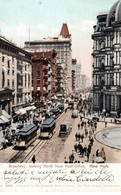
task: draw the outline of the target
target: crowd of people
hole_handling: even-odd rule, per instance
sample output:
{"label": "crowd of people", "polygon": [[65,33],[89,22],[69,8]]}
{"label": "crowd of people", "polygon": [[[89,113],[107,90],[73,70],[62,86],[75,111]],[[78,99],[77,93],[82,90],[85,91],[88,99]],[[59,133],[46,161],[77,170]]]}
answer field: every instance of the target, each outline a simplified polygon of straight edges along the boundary
{"label": "crowd of people", "polygon": [[[65,163],[80,163],[80,161],[84,163],[85,162],[93,162],[91,163],[98,162],[106,162],[106,155],[103,147],[102,149],[101,150],[100,152],[98,148],[95,153],[96,154],[92,154],[91,160],[90,158],[94,141],[94,135],[97,129],[98,124],[98,120],[90,119],[85,119],[85,113],[87,116],[87,111],[89,115],[90,113],[91,115],[91,106],[86,106],[86,104],[84,104],[83,108],[80,112],[80,121],[77,125],[77,129],[75,135],[75,139],[74,150],[72,150],[72,152],[69,156],[67,161],[67,158],[65,158]],[[105,122],[105,127],[107,127],[107,122]],[[76,160],[79,159],[81,160]]]}

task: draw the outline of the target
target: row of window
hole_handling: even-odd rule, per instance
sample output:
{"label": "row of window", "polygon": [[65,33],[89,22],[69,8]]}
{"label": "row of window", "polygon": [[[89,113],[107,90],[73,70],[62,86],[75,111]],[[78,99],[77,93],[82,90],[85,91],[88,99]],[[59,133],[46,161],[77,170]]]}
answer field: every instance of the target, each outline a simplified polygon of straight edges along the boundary
{"label": "row of window", "polygon": [[107,73],[109,74],[105,74],[101,79],[100,75],[94,75],[94,77],[93,84],[97,86],[103,85],[101,86],[105,85],[108,86],[106,85],[111,86],[121,86],[121,73]]}
{"label": "row of window", "polygon": [[[5,56],[2,56],[2,62],[5,62]],[[14,66],[14,57],[12,57],[12,63]],[[9,58],[7,62],[8,64],[10,67],[10,60]],[[8,57],[9,57],[9,56],[8,55]]]}
{"label": "row of window", "polygon": [[[7,85],[9,89],[10,86],[10,79],[7,79]],[[15,86],[14,83],[14,79],[12,79],[12,88],[16,87]]]}
{"label": "row of window", "polygon": [[117,43],[115,44],[119,44],[120,43],[121,45],[121,32],[118,32],[118,31],[114,33],[114,36],[110,35],[105,37],[105,40],[104,41],[96,40],[94,43],[94,50],[99,50],[103,48],[107,47],[111,48],[113,45],[113,44]]}
{"label": "row of window", "polygon": [[101,102],[101,98],[102,100],[103,105],[102,106],[108,111],[117,111],[119,109],[120,110],[121,109],[120,106],[121,102],[120,104],[121,100],[120,102],[120,97],[115,95],[105,95],[104,98],[99,95],[101,94],[94,93],[93,96],[93,100],[94,106],[99,106]]}

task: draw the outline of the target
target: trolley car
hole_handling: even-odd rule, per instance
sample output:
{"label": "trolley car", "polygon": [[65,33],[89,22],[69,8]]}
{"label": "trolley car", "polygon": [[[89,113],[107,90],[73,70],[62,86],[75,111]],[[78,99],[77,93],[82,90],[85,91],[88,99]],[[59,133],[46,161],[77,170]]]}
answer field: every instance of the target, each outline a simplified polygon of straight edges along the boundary
{"label": "trolley car", "polygon": [[74,101],[70,101],[68,104],[68,108],[71,109],[75,108],[74,107]]}
{"label": "trolley car", "polygon": [[60,114],[59,109],[58,107],[55,107],[53,108],[49,111],[53,113],[53,116],[51,116],[55,119],[58,118],[59,114]]}
{"label": "trolley car", "polygon": [[40,133],[40,137],[47,138],[51,138],[55,132],[56,122],[56,120],[52,118],[49,118],[43,122],[41,128]]}
{"label": "trolley car", "polygon": [[64,110],[64,104],[58,104],[57,108],[58,107],[59,108],[59,112],[62,113]]}
{"label": "trolley car", "polygon": [[16,147],[22,148],[26,148],[33,142],[34,142],[37,137],[37,126],[33,124],[29,124],[31,125],[27,125],[18,131],[16,135]]}
{"label": "trolley car", "polygon": [[74,102],[78,102],[79,98],[78,96],[74,96]]}

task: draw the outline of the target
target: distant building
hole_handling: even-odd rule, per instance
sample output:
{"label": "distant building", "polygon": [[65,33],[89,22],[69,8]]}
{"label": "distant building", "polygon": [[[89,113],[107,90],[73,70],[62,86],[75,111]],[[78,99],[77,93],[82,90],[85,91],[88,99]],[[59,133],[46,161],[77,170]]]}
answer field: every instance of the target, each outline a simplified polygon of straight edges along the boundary
{"label": "distant building", "polygon": [[81,64],[77,63],[77,60],[76,59],[72,59],[72,68],[73,74],[72,78],[73,82],[73,90],[80,91],[82,87],[81,78]]}
{"label": "distant building", "polygon": [[66,76],[64,70],[62,66],[63,65],[58,63],[56,66],[56,92],[60,94],[64,94],[65,88],[65,86],[64,81]]}
{"label": "distant building", "polygon": [[82,85],[81,83],[81,89],[84,90],[89,88],[90,86],[90,81],[88,77],[86,77],[88,76],[84,74],[82,75],[81,76],[81,81]]}
{"label": "distant building", "polygon": [[[13,111],[14,112],[25,105],[27,105],[26,104],[28,100],[30,103],[32,99],[31,94],[31,57],[32,55],[26,51],[16,46],[16,45],[9,41],[5,38],[1,36],[0,37],[0,115],[2,110],[5,110],[11,116]],[[26,100],[27,97],[27,101]]]}
{"label": "distant building", "polygon": [[56,56],[57,54],[54,50],[50,52],[42,52],[34,53],[33,57],[32,58],[32,91],[33,101],[34,101],[36,106],[38,107],[43,106],[47,99],[51,99],[51,97],[55,96],[56,92]]}
{"label": "distant building", "polygon": [[117,1],[111,8],[109,12],[107,13],[99,14],[97,17],[97,23],[94,27],[94,33],[92,36],[93,42],[94,40],[93,47],[93,54],[92,52],[93,60],[93,104],[94,110],[108,113],[112,115],[116,115],[120,116],[121,112],[121,1]]}
{"label": "distant building", "polygon": [[71,78],[72,71],[72,67],[71,63],[72,59],[71,39],[71,35],[69,33],[68,29],[67,24],[63,24],[61,31],[59,36],[57,37],[49,38],[51,37],[45,38],[42,40],[26,42],[25,41],[25,45],[24,49],[32,53],[39,52],[48,52],[53,50],[54,49],[57,53],[57,64],[65,64],[65,73],[66,75],[63,87],[64,87],[64,91],[68,92],[66,93],[71,93],[72,91],[72,76]]}

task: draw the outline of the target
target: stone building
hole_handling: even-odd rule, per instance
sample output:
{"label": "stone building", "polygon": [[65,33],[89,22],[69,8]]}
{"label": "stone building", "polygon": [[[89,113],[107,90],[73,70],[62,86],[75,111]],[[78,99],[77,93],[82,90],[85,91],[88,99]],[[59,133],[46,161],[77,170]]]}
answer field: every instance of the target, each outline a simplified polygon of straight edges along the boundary
{"label": "stone building", "polygon": [[46,99],[50,99],[55,96],[56,92],[56,56],[57,54],[54,50],[50,52],[38,52],[34,53],[33,57],[32,58],[32,89],[33,87],[32,91],[33,101],[34,101],[36,106],[39,107],[44,106],[44,103],[48,100]]}
{"label": "stone building", "polygon": [[111,115],[116,115],[120,116],[121,112],[121,1],[119,0],[112,6],[108,13],[103,13],[98,15],[97,18],[97,23],[94,27],[94,34],[92,35],[93,43],[93,54],[92,52],[93,60],[93,108],[94,110],[108,113]]}
{"label": "stone building", "polygon": [[67,93],[71,93],[72,91],[72,76],[71,78],[72,70],[72,62],[71,64],[72,58],[72,51],[71,44],[72,46],[71,36],[69,33],[68,27],[67,24],[63,24],[62,27],[61,31],[59,36],[57,37],[49,38],[51,37],[45,38],[42,40],[35,41],[25,42],[25,46],[24,49],[32,53],[39,52],[48,52],[53,50],[54,49],[57,53],[57,64],[65,64],[65,70],[64,70],[66,75],[64,83],[66,84],[62,86],[64,87],[64,89]]}
{"label": "stone building", "polygon": [[64,82],[66,74],[65,76],[65,74],[64,69],[61,63],[60,65],[59,62],[56,67],[56,92],[60,94],[64,94],[65,88]]}
{"label": "stone building", "polygon": [[72,59],[72,68],[73,74],[72,78],[73,82],[73,90],[78,91],[80,91],[82,88],[81,71],[81,64],[76,62],[78,61],[76,59]]}
{"label": "stone building", "polygon": [[11,116],[13,111],[14,112],[25,105],[29,100],[29,103],[32,99],[31,94],[31,57],[32,55],[24,50],[18,47],[14,44],[5,38],[1,36],[0,37],[0,115],[3,109],[4,110]]}

